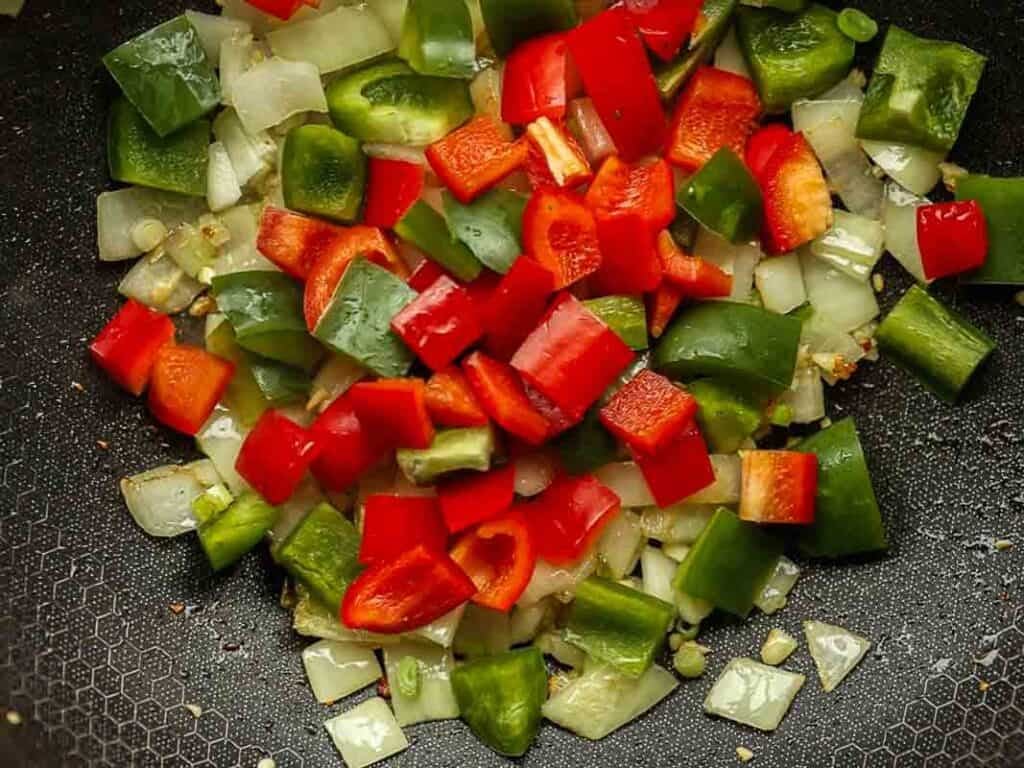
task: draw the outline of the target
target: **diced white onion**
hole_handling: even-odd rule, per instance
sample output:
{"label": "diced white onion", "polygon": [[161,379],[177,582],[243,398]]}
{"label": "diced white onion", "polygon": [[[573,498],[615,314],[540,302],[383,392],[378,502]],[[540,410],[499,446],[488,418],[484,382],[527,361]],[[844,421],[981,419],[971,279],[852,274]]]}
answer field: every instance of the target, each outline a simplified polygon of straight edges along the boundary
{"label": "diced white onion", "polygon": [[735,658],[730,661],[707,695],[704,704],[705,712],[765,731],[773,731],[781,722],[806,679],[804,675],[793,673],[763,664],[748,658]]}
{"label": "diced white onion", "polygon": [[815,310],[808,319],[804,322],[801,334],[801,344],[806,345],[808,353],[812,356],[822,354],[842,356],[846,362],[853,363],[858,361],[864,357],[865,351],[850,333],[840,330],[838,326],[821,312]]}
{"label": "diced white onion", "polygon": [[515,605],[510,613],[509,626],[510,645],[514,646],[524,644],[532,641],[546,624],[553,618],[553,601],[545,599],[530,605]]}
{"label": "diced white onion", "polygon": [[210,144],[208,150],[207,181],[207,201],[211,211],[218,212],[233,206],[240,200],[242,193],[232,162],[222,142],[217,141]]}
{"label": "diced white onion", "polygon": [[518,605],[523,606],[531,605],[549,596],[553,595],[562,602],[568,602],[578,585],[593,573],[597,565],[597,557],[593,554],[589,554],[572,566],[554,566],[538,558],[531,580],[518,601]]}
{"label": "diced white onion", "polygon": [[323,704],[331,704],[346,696],[370,685],[380,679],[382,672],[373,650],[362,646],[329,640],[320,640],[303,650],[302,659],[309,682],[317,701]]}
{"label": "diced white onion", "polygon": [[597,112],[593,102],[589,97],[573,99],[569,104],[567,113],[569,122],[589,161],[595,167],[608,156],[617,153],[617,149],[611,136]]}
{"label": "diced white onion", "polygon": [[228,37],[221,41],[219,56],[219,73],[222,104],[230,106],[233,102],[233,88],[238,79],[262,58],[262,54],[257,47],[251,34]]}
{"label": "diced white onion", "polygon": [[816,621],[804,621],[803,626],[809,652],[815,663],[824,691],[829,692],[833,691],[861,661],[871,646],[871,642],[865,638],[850,632],[840,627]]}
{"label": "diced white onion", "polygon": [[680,591],[676,591],[674,601],[678,614],[683,621],[691,625],[698,625],[711,614],[714,608],[713,604],[706,600],[689,595]]}
{"label": "diced white onion", "polygon": [[788,633],[774,627],[769,633],[761,648],[760,653],[762,662],[770,666],[777,666],[783,663],[798,647],[798,642]]}
{"label": "diced white onion", "polygon": [[667,556],[678,563],[681,563],[685,559],[692,547],[687,544],[666,542],[662,544],[661,551]]}
{"label": "diced white onion", "polygon": [[326,721],[324,725],[348,768],[363,768],[408,749],[409,744],[386,702],[382,698],[374,697],[338,716]]}
{"label": "diced white onion", "polygon": [[679,504],[661,509],[651,507],[644,510],[641,519],[644,534],[648,537],[664,543],[680,543],[691,544],[695,542],[713,515],[717,507],[713,505],[696,505]]}
{"label": "diced white onion", "polygon": [[852,100],[863,101],[864,95],[864,86],[866,82],[866,78],[863,72],[855,69],[850,72],[850,74],[836,85],[821,95],[818,99],[823,101],[834,100]]}
{"label": "diced white onion", "polygon": [[342,6],[331,12],[303,22],[286,26],[267,34],[267,40],[274,55],[288,60],[310,62],[324,75],[364,62],[393,50],[396,44],[383,22],[372,10],[361,6]]}
{"label": "diced white onion", "polygon": [[853,278],[865,282],[869,280],[876,264],[881,257],[884,245],[885,231],[880,221],[839,210],[834,212],[835,219],[832,228],[811,243],[810,250],[814,255]]}
{"label": "diced white onion", "polygon": [[453,653],[461,657],[474,657],[494,655],[507,651],[511,646],[511,637],[508,613],[488,609],[471,603],[467,605],[452,644]]}
{"label": "diced white onion", "polygon": [[469,90],[476,114],[489,116],[499,124],[504,125],[502,117],[502,88],[504,67],[500,65],[495,65],[480,72],[470,83]]}
{"label": "diced white onion", "polygon": [[582,670],[587,660],[587,654],[582,650],[564,640],[558,631],[550,631],[539,636],[534,643],[541,652],[552,657],[561,664],[570,668]]}
{"label": "diced white onion", "polygon": [[598,555],[604,567],[613,579],[621,579],[634,570],[645,542],[645,538],[641,527],[639,515],[629,510],[622,510],[607,525],[598,544]]}
{"label": "diced white onion", "polygon": [[633,508],[653,506],[655,502],[645,479],[638,465],[633,462],[621,462],[605,465],[594,472],[594,476],[617,495],[623,508]]}
{"label": "diced white onion", "polygon": [[786,314],[804,304],[807,299],[798,255],[794,252],[786,255],[763,259],[756,267],[754,273],[755,284],[766,309],[781,314]]}
{"label": "diced white onion", "polygon": [[235,464],[243,442],[249,431],[237,420],[232,412],[224,407],[218,406],[196,436],[198,449],[211,460],[220,476],[233,494],[237,495],[250,488],[248,484],[236,471]]}
{"label": "diced white onion", "polygon": [[368,143],[362,145],[363,152],[368,156],[382,159],[398,161],[420,165],[428,165],[425,153],[425,148],[407,145],[380,143]]}
{"label": "diced white onion", "polygon": [[327,113],[327,103],[318,68],[309,62],[294,62],[275,57],[259,63],[240,76],[233,85],[232,100],[240,120],[248,133],[253,135],[272,127],[301,112]]}
{"label": "diced white onion", "polygon": [[736,302],[749,302],[753,288],[754,270],[764,255],[757,244],[734,244],[701,226],[694,248],[694,255],[716,265],[733,277],[731,294],[720,300]]}
{"label": "diced white onion", "polygon": [[906,189],[918,195],[926,195],[934,189],[941,176],[940,164],[945,160],[946,154],[904,144],[867,140],[861,140],[864,149],[877,165],[884,170],[886,174]]}
{"label": "diced white onion", "polygon": [[410,637],[428,641],[444,648],[450,648],[453,644],[454,638],[458,629],[466,608],[464,603],[433,622],[410,633]]}
{"label": "diced white onion", "polygon": [[221,112],[213,123],[213,132],[218,142],[222,143],[226,152],[229,157],[239,185],[243,186],[249,183],[252,179],[269,170],[274,161],[277,149],[275,143],[265,131],[260,131],[254,134],[247,132],[234,109],[228,108]]}
{"label": "diced white onion", "polygon": [[[452,719],[459,717],[459,709],[450,680],[451,672],[455,665],[451,651],[434,645],[404,641],[384,648],[384,659],[391,696],[391,701],[397,723],[403,727],[423,722]],[[405,658],[414,658],[419,669],[419,691],[417,697],[404,696],[398,683],[399,667]]]}
{"label": "diced white onion", "polygon": [[742,463],[738,455],[712,454],[710,459],[715,475],[715,482],[687,498],[682,503],[687,505],[704,504],[734,504],[739,501],[741,484],[741,469]]}
{"label": "diced white onion", "polygon": [[221,45],[224,40],[234,37],[240,37],[251,33],[251,25],[246,21],[218,15],[213,15],[191,10],[186,10],[185,15],[196,30],[202,46],[211,65],[215,67],[219,66]]}
{"label": "diced white onion", "polygon": [[259,229],[260,205],[254,204],[252,205],[241,205],[222,212],[217,217],[228,233],[228,241],[221,247],[225,253],[243,245],[256,245]]}
{"label": "diced white onion", "polygon": [[877,317],[880,311],[875,293],[869,283],[859,281],[830,266],[804,249],[801,253],[801,262],[808,298],[813,307],[842,331],[849,332],[862,326]]}
{"label": "diced white onion", "polygon": [[161,222],[168,231],[187,221],[193,221],[206,210],[205,201],[199,198],[140,187],[127,187],[119,190],[101,193],[97,198],[97,227],[99,255],[101,261],[120,261],[135,258],[143,252],[133,237],[136,226],[142,221],[153,220]]}
{"label": "diced white onion", "polygon": [[194,499],[198,498],[210,487],[219,483],[220,479],[212,463],[206,459],[185,465],[170,465],[150,470],[121,480],[120,489],[128,509],[136,523],[148,534],[157,537],[172,537],[195,529],[196,525],[191,506]]}
{"label": "diced white onion", "polygon": [[646,546],[641,555],[641,568],[643,587],[643,592],[669,603],[673,603],[675,596],[673,581],[678,569],[678,563],[659,549],[651,546]]}
{"label": "diced white onion", "polygon": [[825,406],[824,387],[819,369],[814,366],[800,366],[796,371],[793,385],[779,399],[779,403],[787,406],[792,410],[792,423],[803,424],[813,423],[825,418]]}
{"label": "diced white onion", "polygon": [[407,4],[407,0],[367,0],[367,6],[379,17],[394,41],[400,41],[404,17]]}
{"label": "diced white onion", "polygon": [[187,275],[171,258],[161,253],[139,259],[124,277],[118,287],[118,291],[123,295],[136,300],[164,314],[175,314],[186,309],[204,289],[203,285]]}
{"label": "diced white onion", "polygon": [[917,207],[929,203],[927,199],[916,196],[894,183],[886,184],[883,212],[883,222],[885,229],[885,247],[907,271],[921,283],[927,283],[917,238]]}
{"label": "diced white onion", "polygon": [[800,568],[785,556],[781,556],[769,581],[765,586],[761,594],[755,601],[755,606],[764,613],[770,615],[785,607],[788,595],[796,583],[800,575]]}
{"label": "diced white onion", "polygon": [[342,624],[336,611],[332,611],[314,598],[301,585],[296,589],[298,598],[294,608],[292,625],[295,632],[303,636],[331,640],[348,644],[356,643],[372,648],[399,642],[401,637],[397,635],[377,635],[366,631],[348,628]]}
{"label": "diced white onion", "polygon": [[734,26],[730,26],[729,30],[714,53],[714,67],[726,71],[742,76],[749,79],[752,77],[745,58],[739,46]]}
{"label": "diced white onion", "polygon": [[327,501],[321,489],[312,476],[307,474],[288,500],[276,507],[278,513],[277,518],[268,535],[272,543],[283,542],[292,531],[305,517],[316,506]]}
{"label": "diced white onion", "polygon": [[516,495],[524,497],[536,496],[552,484],[557,468],[557,460],[548,453],[532,453],[517,458],[515,463],[514,487]]}
{"label": "diced white onion", "polygon": [[320,368],[312,381],[310,399],[307,405],[307,410],[322,412],[335,400],[366,375],[366,370],[350,357],[332,353]]}

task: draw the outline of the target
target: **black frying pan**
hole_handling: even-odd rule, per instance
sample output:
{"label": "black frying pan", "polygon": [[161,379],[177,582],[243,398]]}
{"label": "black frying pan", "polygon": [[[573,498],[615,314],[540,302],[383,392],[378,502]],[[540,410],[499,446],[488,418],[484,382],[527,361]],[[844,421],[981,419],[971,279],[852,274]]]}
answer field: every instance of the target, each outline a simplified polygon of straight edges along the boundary
{"label": "black frying pan", "polygon": [[[104,51],[184,9],[181,0],[32,0],[19,20],[0,19],[0,702],[26,717],[18,728],[0,721],[0,766],[253,766],[267,753],[283,768],[341,765],[320,723],[352,703],[323,708],[306,687],[297,638],[277,600],[281,577],[265,554],[251,555],[228,575],[212,577],[193,536],[160,542],[146,537],[125,512],[115,481],[125,474],[195,454],[190,442],[153,427],[143,405],[117,391],[86,361],[85,344],[119,304],[114,288],[124,268],[99,265],[95,254],[94,197],[107,187],[103,123],[113,88],[98,62]],[[523,764],[531,766],[730,766],[738,744],[753,749],[757,768],[841,766],[1024,766],[1024,345],[1024,311],[1006,290],[939,290],[998,340],[1001,348],[959,408],[945,407],[886,362],[831,392],[831,415],[856,415],[893,545],[888,557],[808,568],[788,608],[774,617],[758,616],[745,625],[717,622],[702,636],[713,649],[708,677],[686,684],[645,718],[596,744],[546,725]],[[992,56],[954,157],[973,170],[1005,175],[1024,174],[1024,5],[1020,0],[862,0],[862,9],[922,34],[958,40]],[[701,700],[728,657],[755,654],[770,626],[797,633],[805,617],[839,623],[874,639],[874,650],[836,693],[823,694],[804,649],[789,664],[810,678],[778,732],[769,736],[701,715]],[[485,766],[505,764],[454,721],[410,728],[411,749],[391,762],[408,766]],[[883,301],[888,308],[908,282],[890,263]],[[996,553],[992,538],[1011,538],[1018,546]],[[177,600],[190,607],[178,616],[168,608]],[[202,706],[198,721],[182,704]]]}

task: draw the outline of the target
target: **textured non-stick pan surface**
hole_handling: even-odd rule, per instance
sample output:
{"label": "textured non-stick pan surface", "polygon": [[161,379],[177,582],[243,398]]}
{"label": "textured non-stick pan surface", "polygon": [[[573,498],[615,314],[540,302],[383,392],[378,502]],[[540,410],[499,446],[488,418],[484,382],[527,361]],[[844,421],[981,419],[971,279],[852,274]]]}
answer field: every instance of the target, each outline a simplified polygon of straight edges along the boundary
{"label": "textured non-stick pan surface", "polygon": [[[123,475],[195,454],[190,443],[154,426],[143,405],[115,389],[86,361],[85,344],[119,305],[114,288],[124,268],[99,265],[95,255],[94,197],[108,187],[102,128],[112,89],[98,62],[105,50],[185,8],[179,0],[31,0],[20,19],[0,21],[0,705],[23,714],[23,726],[0,721],[0,766],[251,766],[268,754],[283,768],[341,765],[321,723],[353,702],[326,708],[315,703],[304,680],[298,639],[276,601],[281,577],[263,553],[251,555],[227,575],[213,577],[192,535],[166,542],[148,538],[131,522],[115,485]],[[785,611],[740,625],[717,623],[702,637],[713,649],[707,677],[687,684],[650,714],[600,743],[591,743],[545,725],[524,766],[730,766],[738,744],[752,748],[758,768],[841,766],[1024,766],[1024,344],[1024,311],[1008,291],[971,289],[943,294],[997,339],[1001,348],[959,408],[943,406],[890,364],[880,363],[831,393],[830,415],[857,417],[892,543],[888,556],[865,562],[810,566]],[[871,2],[864,9],[926,35],[955,38],[992,56],[955,157],[974,170],[1006,175],[1024,173],[1024,4],[1019,0]],[[871,637],[875,648],[836,693],[823,694],[804,649],[787,665],[808,675],[808,682],[778,732],[769,736],[701,715],[700,701],[728,657],[755,654],[769,627],[780,626],[797,635],[806,617],[837,623]],[[410,748],[393,766],[491,766],[505,764],[454,721],[409,728]],[[882,303],[889,307],[907,283],[890,268]],[[1014,540],[1015,548],[996,552],[993,540]],[[177,615],[168,606],[178,601],[189,607]],[[197,720],[183,704],[202,707]]]}

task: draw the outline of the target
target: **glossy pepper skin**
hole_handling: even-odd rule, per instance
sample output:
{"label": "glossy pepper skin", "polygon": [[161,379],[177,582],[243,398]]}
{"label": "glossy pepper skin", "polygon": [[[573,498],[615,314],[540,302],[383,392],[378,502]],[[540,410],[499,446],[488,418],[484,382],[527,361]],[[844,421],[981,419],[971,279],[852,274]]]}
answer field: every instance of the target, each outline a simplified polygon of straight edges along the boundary
{"label": "glossy pepper skin", "polygon": [[445,218],[423,200],[418,200],[395,226],[395,231],[398,236],[416,246],[445,271],[462,281],[469,282],[480,276],[483,266],[473,253],[461,242],[453,238]]}
{"label": "glossy pepper skin", "polygon": [[514,498],[514,465],[509,464],[483,473],[470,473],[444,481],[438,486],[438,496],[441,513],[448,531],[454,534],[495,517],[508,510],[512,505]]}
{"label": "glossy pepper skin", "polygon": [[506,431],[532,445],[540,445],[547,437],[551,428],[544,416],[536,410],[527,397],[522,381],[515,370],[507,364],[489,357],[478,351],[468,356],[462,363],[462,369],[474,393],[488,416]]}
{"label": "glossy pepper skin", "polygon": [[[527,199],[518,193],[503,189],[494,189],[484,194],[468,205],[461,204],[450,194],[443,194],[444,212],[450,234],[461,241],[485,267],[499,274],[506,274],[522,251],[522,218]],[[467,286],[472,289],[480,286]]]}
{"label": "glossy pepper skin", "polygon": [[454,365],[434,374],[427,382],[425,400],[429,416],[435,424],[445,427],[470,427],[485,426],[489,423],[489,419],[474,394],[464,374]]}
{"label": "glossy pepper skin", "polygon": [[285,204],[290,209],[342,223],[355,222],[358,218],[362,207],[366,181],[366,159],[357,140],[329,126],[308,124],[294,128],[287,134],[281,152],[280,168],[282,192]]}
{"label": "glossy pepper skin", "polygon": [[468,6],[463,0],[409,0],[406,7],[398,49],[399,55],[407,61],[413,69],[422,74],[449,78],[470,78],[475,74],[476,56],[472,22]]}
{"label": "glossy pepper skin", "polygon": [[159,348],[151,372],[148,396],[148,407],[155,418],[165,425],[185,434],[194,436],[206,421],[223,395],[234,373],[234,365],[197,347],[168,343]]}
{"label": "glossy pepper skin", "polygon": [[370,157],[368,167],[368,181],[366,193],[366,202],[363,220],[367,226],[392,229],[421,195],[424,185],[425,169],[421,164],[375,157]]}
{"label": "glossy pepper skin", "polygon": [[592,213],[578,196],[570,192],[543,187],[533,193],[523,215],[523,244],[527,254],[548,270],[554,277],[555,289],[565,288],[600,269],[602,258],[596,222]]}
{"label": "glossy pepper skin", "polygon": [[435,372],[445,369],[464,351],[479,339],[483,331],[476,314],[476,307],[466,289],[446,277],[441,277],[400,311],[391,321],[391,327],[412,351]]}
{"label": "glossy pepper skin", "polygon": [[289,20],[304,4],[304,0],[246,0],[247,3],[255,8],[285,21]]}
{"label": "glossy pepper skin", "polygon": [[310,431],[320,446],[320,452],[311,465],[311,470],[318,483],[326,490],[342,492],[353,486],[361,476],[384,458],[386,452],[372,440],[367,430],[361,422],[347,394],[342,394],[311,424]]}
{"label": "glossy pepper skin", "polygon": [[663,280],[674,288],[680,297],[703,299],[727,297],[732,293],[732,276],[716,265],[701,258],[685,254],[676,244],[672,236],[665,230],[658,235],[657,243],[658,253],[662,269]]}
{"label": "glossy pepper skin", "polygon": [[653,454],[634,453],[635,460],[658,506],[665,507],[683,500],[713,483],[715,479],[714,471],[704,439],[695,425],[691,424],[682,430],[673,440]]}
{"label": "glossy pepper skin", "polygon": [[334,248],[337,241],[344,236],[347,230],[322,220],[306,216],[268,204],[261,215],[257,244],[258,250],[287,274],[299,280],[306,280],[312,267],[320,257]]}
{"label": "glossy pepper skin", "polygon": [[803,135],[798,132],[781,144],[771,156],[759,178],[764,200],[764,228],[762,240],[768,253],[777,255],[790,252],[825,233],[832,225],[834,217],[830,192],[819,162]]}
{"label": "glossy pepper skin", "polygon": [[451,557],[472,579],[478,590],[471,602],[496,611],[507,612],[512,608],[530,582],[536,563],[536,553],[525,517],[521,512],[513,510],[507,514],[484,522],[462,535],[451,550]]}
{"label": "glossy pepper skin", "polygon": [[358,382],[349,389],[347,395],[358,417],[371,439],[379,445],[395,448],[427,449],[434,439],[434,429],[426,409],[426,388],[422,379],[382,379],[371,382]]}
{"label": "glossy pepper skin", "polygon": [[361,570],[358,558],[360,535],[354,525],[336,509],[326,503],[321,503],[308,512],[282,543],[273,550],[274,559],[283,566],[293,578],[305,585],[321,603],[333,611],[338,611],[348,586]]}
{"label": "glossy pepper skin", "polygon": [[526,163],[527,148],[524,142],[510,140],[501,127],[492,117],[481,115],[428,147],[426,153],[431,167],[461,203],[468,203],[513,171]]}
{"label": "glossy pepper skin", "polygon": [[733,243],[746,242],[754,238],[761,228],[764,215],[764,203],[761,190],[740,157],[730,148],[724,146],[711,157],[678,193],[678,202],[685,211],[704,226]]}
{"label": "glossy pepper skin", "polygon": [[1018,214],[1024,207],[1024,178],[995,178],[983,175],[972,174],[958,181],[955,198],[960,201],[975,200],[980,206],[986,220],[986,227],[989,244],[987,257],[981,268],[961,278],[964,282],[1006,285],[1024,285],[1024,219]]}
{"label": "glossy pepper skin", "polygon": [[235,465],[237,472],[271,505],[282,505],[291,497],[307,470],[318,455],[321,449],[315,435],[275,410],[268,410],[260,418],[243,443]]}
{"label": "glossy pepper skin", "polygon": [[647,350],[648,342],[646,320],[646,311],[642,300],[635,296],[611,295],[583,301],[584,306],[608,326],[634,351]]}
{"label": "glossy pepper skin", "polygon": [[672,442],[693,419],[697,410],[697,402],[689,393],[662,376],[649,370],[645,370],[622,387],[600,411],[601,421],[605,427],[635,451],[646,454],[655,454]]}
{"label": "glossy pepper skin", "polygon": [[665,62],[671,61],[678,53],[690,36],[698,19],[703,0],[626,0],[625,5],[631,15],[633,23],[649,49]]}
{"label": "glossy pepper skin", "polygon": [[523,42],[510,53],[505,62],[502,84],[502,120],[508,123],[525,125],[543,116],[556,122],[564,118],[569,100],[577,95],[581,86],[569,57],[565,33],[554,33]]}
{"label": "glossy pepper skin", "polygon": [[743,453],[742,487],[739,514],[741,520],[765,524],[789,524],[806,525],[814,522],[815,498],[817,490],[817,458],[814,454],[791,451],[773,451],[757,450]]}
{"label": "glossy pepper skin", "polygon": [[984,265],[989,249],[988,231],[984,213],[976,200],[924,205],[917,207],[917,237],[925,276],[929,281],[978,269]]}
{"label": "glossy pepper skin", "polygon": [[576,25],[577,17],[573,0],[481,0],[480,7],[488,34],[495,51],[501,56],[513,57],[516,47],[542,35],[571,29]]}
{"label": "glossy pepper skin", "polygon": [[575,477],[567,476],[556,478],[552,485],[525,506],[524,510],[539,557],[552,564],[558,565],[576,563],[597,539],[604,528],[620,510],[620,502],[617,495],[590,474]]}
{"label": "glossy pepper skin", "polygon": [[142,394],[146,387],[161,347],[175,338],[175,328],[170,318],[130,298],[100,332],[90,345],[90,353],[94,361],[120,386],[137,396]]}
{"label": "glossy pepper skin", "polygon": [[744,157],[746,164],[756,179],[762,178],[770,160],[777,150],[792,137],[793,131],[787,126],[781,123],[770,123],[756,130],[747,141]]}
{"label": "glossy pepper skin", "polygon": [[521,255],[513,264],[509,271],[500,281],[481,311],[485,332],[484,347],[496,357],[507,361],[543,317],[548,300],[555,290],[555,280],[551,272],[533,259]]}
{"label": "glossy pepper skin", "polygon": [[392,560],[419,545],[436,552],[446,551],[448,534],[441,515],[437,499],[429,497],[374,494],[367,497],[364,503],[362,538],[359,553],[359,562],[365,565]]}
{"label": "glossy pepper skin", "polygon": [[200,543],[214,571],[221,571],[233,564],[262,541],[278,517],[278,510],[264,501],[255,493],[247,492],[242,494],[225,509],[207,518],[198,520],[197,531]]}

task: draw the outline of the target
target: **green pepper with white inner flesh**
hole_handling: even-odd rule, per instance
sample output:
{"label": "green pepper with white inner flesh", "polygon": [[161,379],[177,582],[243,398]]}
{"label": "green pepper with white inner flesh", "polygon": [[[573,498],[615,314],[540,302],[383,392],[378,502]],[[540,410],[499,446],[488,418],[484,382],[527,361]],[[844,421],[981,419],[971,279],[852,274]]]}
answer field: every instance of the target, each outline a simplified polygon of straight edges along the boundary
{"label": "green pepper with white inner flesh", "polygon": [[616,295],[587,300],[583,302],[586,307],[618,335],[626,345],[637,352],[648,348],[646,308],[641,298],[633,296]]}
{"label": "green pepper with white inner flesh", "polygon": [[401,470],[409,481],[418,485],[428,485],[444,474],[460,470],[487,471],[490,467],[495,445],[494,433],[490,427],[475,427],[473,428],[440,430],[436,434],[430,447],[425,449],[401,449],[397,451],[396,459]]}

